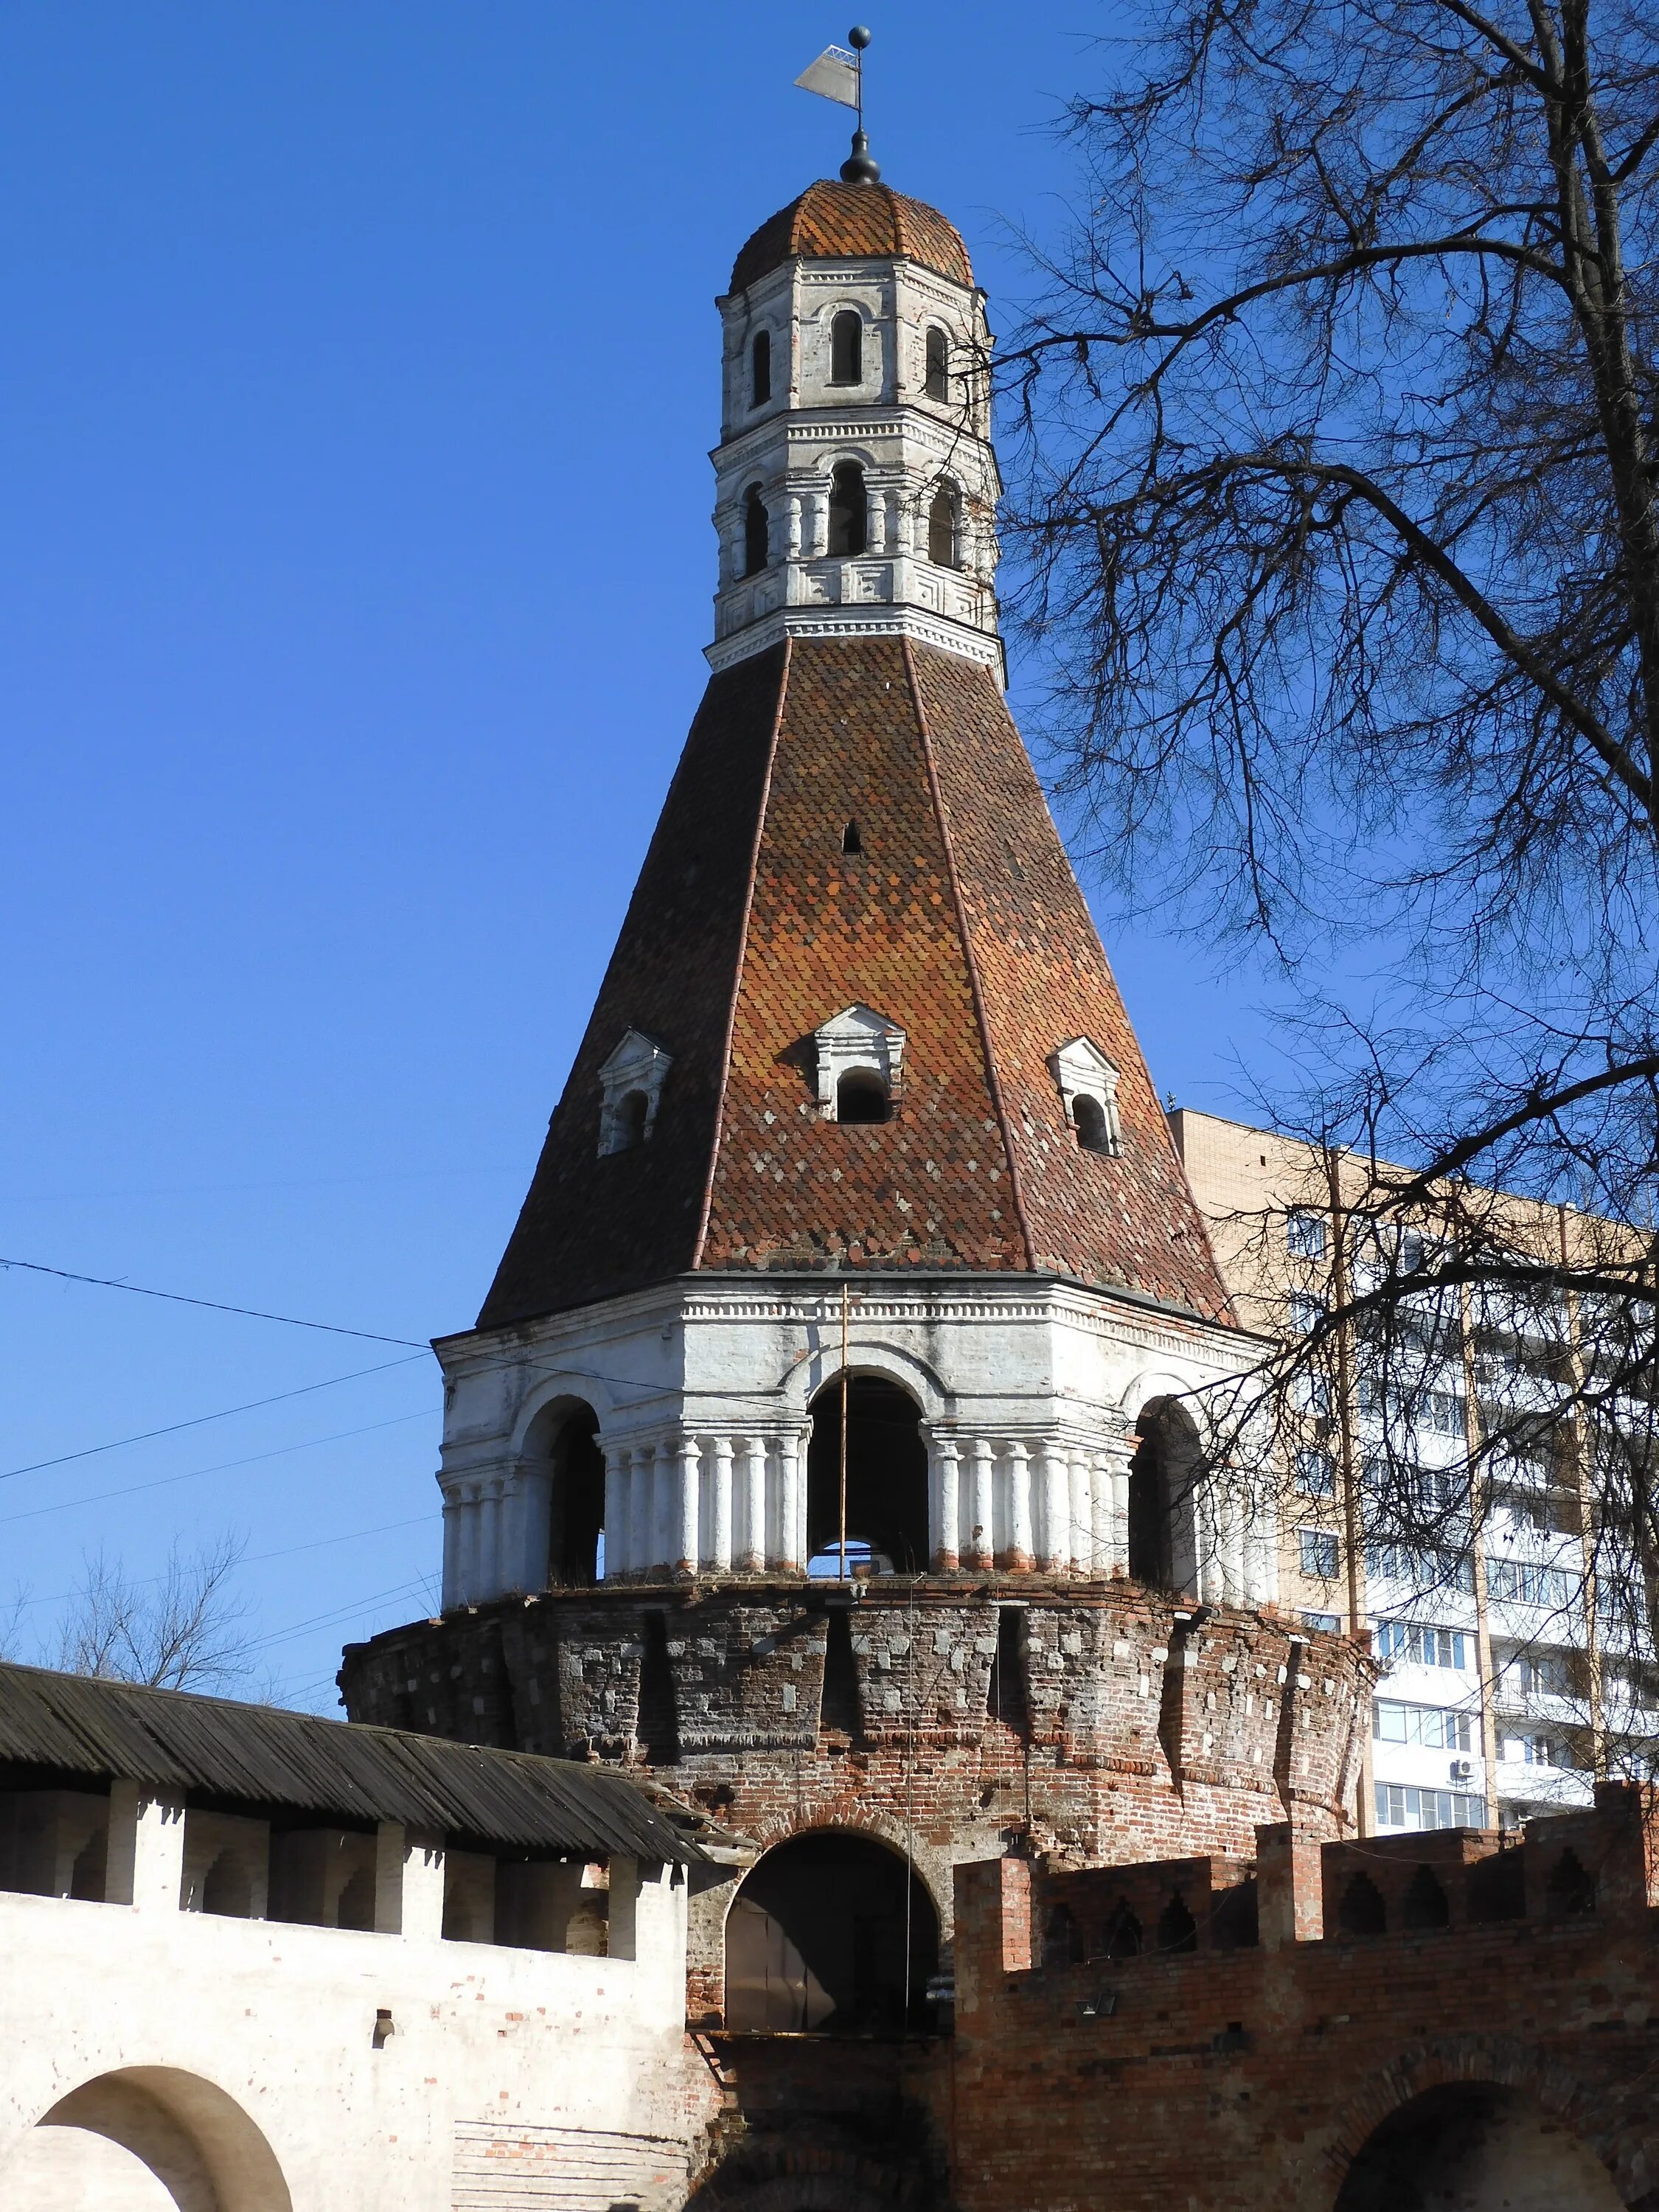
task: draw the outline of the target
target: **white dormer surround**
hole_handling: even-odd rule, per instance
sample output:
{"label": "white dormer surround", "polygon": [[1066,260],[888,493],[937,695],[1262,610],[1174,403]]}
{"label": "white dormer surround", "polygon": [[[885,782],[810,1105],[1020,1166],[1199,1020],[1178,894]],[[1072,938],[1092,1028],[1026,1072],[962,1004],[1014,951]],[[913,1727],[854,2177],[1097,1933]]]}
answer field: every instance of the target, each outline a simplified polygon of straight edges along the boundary
{"label": "white dormer surround", "polygon": [[817,1101],[821,1115],[827,1120],[837,1119],[837,1090],[842,1078],[851,1072],[868,1072],[878,1078],[890,1101],[897,1097],[906,1035],[901,1028],[865,1005],[855,1004],[842,1010],[816,1031]]}
{"label": "white dormer surround", "polygon": [[652,1039],[631,1027],[600,1067],[602,1104],[599,1151],[601,1157],[631,1148],[635,1144],[648,1140],[653,1131],[664,1084],[672,1064],[672,1056]]}
{"label": "white dormer surround", "polygon": [[[982,294],[905,258],[791,259],[750,287],[720,301],[725,342],[722,442],[714,452],[720,569],[710,665],[718,671],[776,643],[783,635],[908,635],[1002,671],[995,603],[995,506],[1002,488],[989,438],[988,335]],[[860,471],[867,508],[861,550],[837,547],[836,471]],[[859,317],[858,380],[836,381],[833,331],[838,316]],[[766,398],[756,400],[755,338],[766,332]],[[764,511],[764,565],[758,562],[757,497]],[[933,514],[941,492],[949,507]]]}
{"label": "white dormer surround", "polygon": [[1122,1149],[1117,1095],[1120,1075],[1116,1066],[1088,1038],[1077,1036],[1060,1047],[1050,1057],[1050,1065],[1065,1104],[1068,1121],[1082,1130],[1076,1103],[1079,1098],[1090,1101],[1100,1109],[1102,1139],[1093,1147],[1115,1158]]}

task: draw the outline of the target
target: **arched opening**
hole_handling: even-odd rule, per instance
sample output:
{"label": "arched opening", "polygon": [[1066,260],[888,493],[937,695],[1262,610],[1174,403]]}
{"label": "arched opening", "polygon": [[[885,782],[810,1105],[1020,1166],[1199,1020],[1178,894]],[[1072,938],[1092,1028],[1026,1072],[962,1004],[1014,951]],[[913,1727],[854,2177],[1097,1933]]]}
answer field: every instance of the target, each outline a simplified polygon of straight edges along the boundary
{"label": "arched opening", "polygon": [[750,349],[750,406],[757,408],[769,402],[771,396],[771,340],[769,332],[763,330],[754,334]]}
{"label": "arched opening", "polygon": [[767,1852],[744,1878],[728,1914],[726,1932],[726,2026],[735,2032],[890,2033],[927,2025],[927,1984],[938,1967],[939,1921],[927,1889],[900,1855],[867,1837],[830,1832],[799,1836]]}
{"label": "arched opening", "polygon": [[940,326],[932,325],[926,331],[925,386],[927,396],[935,400],[945,401],[949,398],[949,339],[946,331]]}
{"label": "arched opening", "polygon": [[1189,1413],[1175,1401],[1165,1397],[1143,1407],[1138,1423],[1139,1439],[1130,1469],[1128,1512],[1129,1573],[1133,1580],[1174,1595],[1192,1595],[1195,1590],[1197,1571],[1194,1487],[1200,1455],[1199,1434]]}
{"label": "arched opening", "polygon": [[1387,1931],[1387,1912],[1384,1899],[1374,1882],[1363,1871],[1353,1874],[1340,1899],[1337,1917],[1338,1932],[1342,1935],[1358,1937],[1379,1936]]}
{"label": "arched opening", "polygon": [[1197,1950],[1197,1929],[1194,1917],[1179,1891],[1172,1893],[1159,1917],[1156,1932],[1157,1948],[1161,1952],[1189,1952]]}
{"label": "arched opening", "polygon": [[1430,2089],[1402,2106],[1372,2132],[1349,2167],[1334,2212],[1615,2212],[1625,2203],[1605,2166],[1581,2140],[1545,2113],[1520,2091],[1491,2083],[1462,2081]]}
{"label": "arched opening", "polygon": [[1104,1110],[1100,1102],[1089,1095],[1079,1093],[1073,1098],[1072,1118],[1080,1148],[1100,1154],[1110,1154],[1111,1147],[1109,1128]]}
{"label": "arched opening", "polygon": [[650,1099],[642,1089],[626,1092],[617,1105],[613,1151],[624,1151],[645,1143],[649,1133]]}
{"label": "arched opening", "polygon": [[744,575],[751,576],[764,570],[769,562],[769,526],[768,512],[759,488],[752,485],[745,494],[744,514]]}
{"label": "arched opening", "polygon": [[848,309],[837,312],[831,323],[831,356],[830,382],[839,385],[857,385],[862,381],[862,353],[863,320],[858,312]]}
{"label": "arched opening", "polygon": [[222,1850],[209,1868],[202,1882],[200,1911],[205,1914],[242,1918],[252,1917],[252,1878],[243,1854],[235,1849]]}
{"label": "arched opening", "polygon": [[864,850],[858,825],[855,820],[848,820],[844,826],[842,844],[842,854],[851,856],[861,855]]}
{"label": "arched opening", "polygon": [[[920,1430],[920,1410],[906,1391],[882,1376],[853,1375],[848,1378],[847,1526],[849,1537],[860,1540],[900,1572],[923,1572],[928,1559],[927,1446]],[[821,1553],[837,1544],[840,1522],[841,1381],[838,1376],[817,1393],[811,1404],[812,1426],[808,1455],[808,1553]]]}
{"label": "arched opening", "polygon": [[543,1485],[547,1514],[546,1580],[548,1587],[588,1586],[602,1579],[602,1543],[605,1506],[605,1461],[598,1439],[599,1417],[591,1406],[580,1400],[562,1399],[542,1409],[532,1424],[525,1444],[525,1460]]}
{"label": "arched opening", "polygon": [[1449,1899],[1431,1867],[1425,1864],[1419,1867],[1406,1891],[1401,1904],[1401,1924],[1407,1930],[1442,1929],[1450,1923]]}
{"label": "arched opening", "polygon": [[1044,1967],[1048,1968],[1081,1962],[1085,1955],[1082,1933],[1074,1916],[1064,1903],[1059,1903],[1051,1909],[1043,1933],[1042,1958]]}
{"label": "arched opening", "polygon": [[927,527],[928,560],[936,565],[954,567],[958,566],[957,501],[950,486],[942,484],[935,489],[929,505]]}
{"label": "arched opening", "polygon": [[1546,1911],[1548,1919],[1556,1920],[1589,1916],[1595,1912],[1596,1883],[1594,1876],[1584,1866],[1576,1853],[1570,1848],[1564,1850],[1551,1869],[1546,1883]]}
{"label": "arched opening", "polygon": [[836,1118],[839,1122],[867,1125],[885,1122],[890,1117],[890,1100],[886,1085],[878,1073],[871,1069],[851,1069],[841,1075],[836,1085]]}
{"label": "arched opening", "polygon": [[829,511],[829,553],[831,557],[848,557],[863,555],[868,547],[868,496],[862,467],[857,462],[845,461],[836,464],[832,473]]}
{"label": "arched opening", "polygon": [[1120,1899],[1107,1922],[1103,1943],[1103,1955],[1110,1961],[1120,1962],[1139,1956],[1142,1948],[1142,1931],[1140,1923],[1126,1899]]}
{"label": "arched opening", "polygon": [[19,2209],[52,2207],[52,2212],[291,2212],[291,2198],[268,2142],[249,2116],[224,2092],[199,2077],[165,2068],[135,2068],[102,2076],[76,2089],[48,2111],[0,2167],[0,2203]]}

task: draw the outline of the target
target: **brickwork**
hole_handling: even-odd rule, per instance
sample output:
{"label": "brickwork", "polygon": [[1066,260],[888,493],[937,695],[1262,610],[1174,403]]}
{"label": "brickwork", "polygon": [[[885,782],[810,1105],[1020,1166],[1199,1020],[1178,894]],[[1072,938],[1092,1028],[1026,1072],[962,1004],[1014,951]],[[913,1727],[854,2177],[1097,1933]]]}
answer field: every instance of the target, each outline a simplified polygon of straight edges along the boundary
{"label": "brickwork", "polygon": [[[811,1586],[600,1590],[504,1601],[388,1633],[347,1651],[341,1679],[349,1712],[474,1741],[625,1763],[655,1775],[760,1849],[809,1828],[865,1830],[909,1851],[949,1932],[951,1866],[1019,1843],[1075,1863],[1142,1860],[1150,1853],[1249,1853],[1258,1823],[1293,1810],[1326,1836],[1338,1832],[1354,1785],[1370,1664],[1351,1644],[1316,1635],[1297,1641],[1272,1618],[1217,1608],[1203,1617],[1124,1583],[1055,1588],[1019,1578],[1020,1682],[1004,1685],[994,1715],[991,1671],[999,1648],[997,1584],[875,1583],[854,1601]],[[719,2021],[722,1930],[730,1883],[693,1915],[691,2017]],[[843,1706],[824,1693],[842,1637],[849,1693]]]}
{"label": "brickwork", "polygon": [[[1453,2100],[1481,2086],[1470,2113],[1510,2111],[1529,2160],[1560,2156],[1562,2180],[1540,2169],[1520,2193],[1449,2195],[1435,2203],[1577,2206],[1659,2204],[1659,1920],[1652,1802],[1632,1786],[1603,1785],[1595,1812],[1529,1822],[1522,1845],[1468,1831],[1316,1846],[1286,1826],[1263,1827],[1252,1862],[1203,1859],[1078,1873],[1012,1857],[957,1869],[957,2027],[951,2178],[961,2212],[1040,2212],[1099,2200],[1102,2173],[1110,2172],[1112,2212],[1329,2212],[1374,2130],[1426,2092]],[[1342,1933],[1344,1900],[1358,1876],[1381,1899],[1380,1933]],[[1142,1932],[1139,1955],[1115,1955],[1109,1945],[1127,1909]],[[1158,1952],[1156,1929],[1176,1897],[1170,1936],[1190,1948]],[[1448,2135],[1460,2156],[1480,2154],[1479,2125]],[[1253,1890],[1260,1932],[1237,1905]],[[1593,2160],[1611,2178],[1611,2193],[1598,2196]]]}

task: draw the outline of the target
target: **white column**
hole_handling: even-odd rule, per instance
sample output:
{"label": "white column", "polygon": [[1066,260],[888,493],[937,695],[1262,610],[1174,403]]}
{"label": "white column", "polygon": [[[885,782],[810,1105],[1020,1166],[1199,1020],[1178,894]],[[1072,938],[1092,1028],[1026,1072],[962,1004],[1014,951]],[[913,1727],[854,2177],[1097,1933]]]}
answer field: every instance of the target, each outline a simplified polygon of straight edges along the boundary
{"label": "white column", "polygon": [[1277,1564],[1277,1533],[1274,1516],[1266,1500],[1251,1500],[1246,1524],[1244,1561],[1244,1602],[1254,1607],[1276,1602],[1278,1594]]}
{"label": "white column", "polygon": [[464,1532],[463,1508],[458,1497],[446,1491],[442,1507],[443,1531],[442,1589],[441,1603],[446,1608],[461,1603],[463,1569],[462,1549]]}
{"label": "white column", "polygon": [[630,1453],[628,1447],[614,1444],[605,1446],[605,1574],[607,1581],[626,1570],[629,1560],[629,1469]]}
{"label": "white column", "polygon": [[183,1796],[118,1777],[111,1784],[105,1895],[108,1904],[131,1905],[141,1911],[178,1912],[181,1907],[185,1817]]}
{"label": "white column", "polygon": [[1061,1446],[1047,1441],[1039,1447],[1039,1474],[1041,1504],[1039,1560],[1045,1572],[1064,1572],[1071,1563],[1068,1528],[1070,1499],[1068,1468]]}
{"label": "white column", "polygon": [[791,562],[799,560],[802,550],[802,501],[799,493],[792,491],[786,495],[784,504],[785,539],[785,558]]}
{"label": "white column", "polygon": [[694,1434],[682,1431],[675,1448],[678,1474],[675,1487],[678,1514],[673,1546],[668,1560],[676,1572],[695,1573],[700,1562],[700,1541],[699,1443]]}
{"label": "white column", "polygon": [[994,1446],[988,1438],[975,1438],[970,1446],[971,1465],[969,1495],[969,1523],[963,1564],[976,1571],[988,1570],[994,1565]]}
{"label": "white column", "polygon": [[772,1564],[787,1572],[798,1571],[805,1565],[801,1552],[799,1525],[802,1510],[801,1452],[798,1437],[787,1434],[778,1440],[778,1508],[775,1555]]}
{"label": "white column", "polygon": [[1030,1454],[1026,1446],[1016,1438],[1007,1446],[1007,1480],[1008,1497],[1006,1566],[1015,1571],[1029,1571],[1034,1562]]}
{"label": "white column", "polygon": [[1108,1453],[1097,1450],[1091,1455],[1091,1572],[1097,1577],[1111,1573],[1115,1562],[1114,1503],[1111,1480],[1112,1458]]}
{"label": "white column", "polygon": [[1079,1448],[1070,1454],[1068,1543],[1072,1566],[1079,1574],[1089,1571],[1092,1546],[1091,1480],[1088,1457]]}
{"label": "white column", "polygon": [[501,1594],[500,1559],[501,1481],[498,1476],[487,1477],[480,1486],[478,1559],[475,1600],[486,1601]]}
{"label": "white column", "polygon": [[644,1571],[659,1564],[664,1555],[659,1547],[659,1484],[657,1479],[659,1449],[653,1441],[635,1448],[632,1481],[631,1563],[634,1572]]}
{"label": "white column", "polygon": [[1222,1595],[1224,1602],[1235,1605],[1244,1602],[1244,1532],[1241,1498],[1235,1492],[1224,1496],[1218,1502]]}
{"label": "white column", "polygon": [[461,1485],[459,1493],[460,1514],[459,1601],[463,1604],[477,1603],[482,1593],[482,1544],[483,1515],[480,1486],[474,1480]]}
{"label": "white column", "polygon": [[795,1493],[794,1558],[803,1571],[810,1557],[811,1540],[809,1530],[810,1508],[809,1457],[810,1429],[799,1433],[793,1440],[796,1470]]}
{"label": "white column", "polygon": [[546,1465],[520,1461],[505,1482],[501,1533],[505,1567],[501,1577],[501,1585],[533,1592],[548,1585],[550,1553],[551,1475]]}
{"label": "white column", "polygon": [[1112,1571],[1127,1576],[1129,1571],[1129,1534],[1130,1456],[1122,1453],[1112,1455],[1109,1474],[1112,1499]]}
{"label": "white column", "polygon": [[714,1572],[730,1574],[733,1558],[733,1444],[731,1437],[720,1434],[714,1438],[711,1528],[711,1563]]}
{"label": "white column", "polygon": [[738,1524],[735,1565],[740,1572],[760,1572],[766,1563],[766,1449],[764,1438],[749,1435],[736,1440],[742,1471],[736,1492],[736,1516]]}
{"label": "white column", "polygon": [[939,1436],[932,1440],[933,1484],[932,1547],[934,1571],[946,1573],[956,1571],[959,1565],[960,1474],[960,1449],[953,1436]]}

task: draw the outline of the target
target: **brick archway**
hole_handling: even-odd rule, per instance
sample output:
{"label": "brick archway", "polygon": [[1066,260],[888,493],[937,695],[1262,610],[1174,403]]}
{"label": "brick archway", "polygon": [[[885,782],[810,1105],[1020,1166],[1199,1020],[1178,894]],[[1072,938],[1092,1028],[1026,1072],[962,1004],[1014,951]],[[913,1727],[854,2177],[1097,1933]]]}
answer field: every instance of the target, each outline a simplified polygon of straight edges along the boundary
{"label": "brick archway", "polygon": [[1659,2201],[1659,2124],[1650,2129],[1608,2127],[1603,2106],[1565,2065],[1546,2059],[1532,2046],[1516,2038],[1474,2034],[1444,2038],[1406,2048],[1393,2063],[1375,2070],[1338,2115],[1334,2138],[1303,2198],[1301,2212],[1332,2212],[1353,2164],[1380,2128],[1413,2101],[1437,2090],[1464,2085],[1514,2091],[1573,2136],[1601,2163],[1626,2206],[1643,2212]]}

